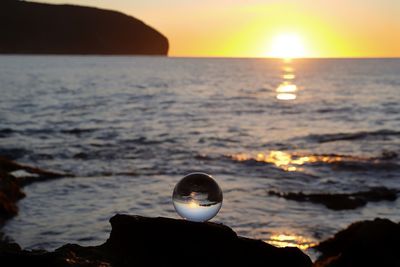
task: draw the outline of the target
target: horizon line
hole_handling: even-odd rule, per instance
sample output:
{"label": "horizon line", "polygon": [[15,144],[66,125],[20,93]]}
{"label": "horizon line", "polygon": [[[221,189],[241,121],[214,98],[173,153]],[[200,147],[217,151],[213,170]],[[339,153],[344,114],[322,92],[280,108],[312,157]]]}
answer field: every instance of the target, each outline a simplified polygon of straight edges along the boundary
{"label": "horizon line", "polygon": [[345,57],[347,56],[319,57],[303,57],[287,58],[258,56],[199,56],[193,55],[189,56],[173,55],[162,55],[130,54],[57,54],[23,53],[0,53],[0,56],[75,56],[112,57],[158,57],[173,58],[177,58],[200,59],[257,59],[280,60],[295,60],[330,59],[400,59],[400,56],[385,56],[381,57],[377,56],[353,56]]}
{"label": "horizon line", "polygon": [[325,56],[319,57],[300,57],[288,58],[278,57],[256,56],[194,56],[196,55],[190,56],[185,56],[167,55],[167,57],[174,58],[198,58],[213,59],[211,58],[219,59],[217,58],[224,59],[270,59],[283,60],[287,59],[291,60],[312,59],[400,59],[400,56],[381,56],[383,57],[377,56],[347,56],[349,57],[343,56],[329,56],[323,57]]}

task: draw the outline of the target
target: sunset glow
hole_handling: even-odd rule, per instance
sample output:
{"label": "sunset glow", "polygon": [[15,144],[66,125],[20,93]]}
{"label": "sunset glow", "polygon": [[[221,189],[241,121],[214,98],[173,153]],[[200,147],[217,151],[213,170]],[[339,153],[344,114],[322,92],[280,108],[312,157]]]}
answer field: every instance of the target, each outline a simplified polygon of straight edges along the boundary
{"label": "sunset glow", "polygon": [[267,56],[271,57],[280,58],[295,58],[306,57],[307,55],[302,39],[296,34],[290,33],[283,33],[273,38],[270,49],[267,53]]}
{"label": "sunset glow", "polygon": [[400,1],[394,0],[370,1],[355,0],[323,1],[302,0],[296,1],[274,1],[270,0],[264,1],[255,0],[243,1],[214,1],[210,0],[198,1],[180,1],[176,0],[166,1],[155,0],[143,1],[125,1],[121,0],[111,1],[77,0],[42,0],[49,3],[67,3],[94,6],[120,11],[142,20],[167,36],[170,42],[169,56],[220,57],[361,57],[400,57],[400,35],[395,33],[400,32]]}

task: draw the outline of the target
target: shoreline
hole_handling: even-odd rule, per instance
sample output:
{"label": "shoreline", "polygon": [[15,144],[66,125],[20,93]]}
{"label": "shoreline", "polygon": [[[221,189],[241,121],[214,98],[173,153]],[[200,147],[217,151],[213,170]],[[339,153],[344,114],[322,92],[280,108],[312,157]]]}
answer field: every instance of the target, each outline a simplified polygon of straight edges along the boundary
{"label": "shoreline", "polygon": [[[279,266],[307,266],[324,267],[345,266],[350,263],[354,266],[393,266],[387,265],[398,261],[400,253],[396,249],[396,238],[400,236],[400,225],[387,219],[376,219],[372,221],[363,221],[354,223],[327,240],[321,242],[312,248],[322,253],[312,265],[309,257],[303,252],[297,248],[279,248],[260,240],[251,239],[238,236],[229,227],[213,223],[193,223],[188,221],[165,218],[153,218],[124,215],[116,215],[110,219],[113,228],[112,235],[104,244],[98,246],[84,247],[77,245],[65,245],[52,252],[32,250],[33,251],[22,250],[20,246],[6,239],[1,232],[1,228],[7,220],[17,215],[18,211],[17,201],[26,196],[22,190],[23,186],[33,182],[72,176],[74,175],[48,171],[25,165],[0,157],[0,196],[7,196],[0,199],[0,221],[0,262],[7,262],[11,264],[21,263],[38,260],[42,266],[68,266],[73,262],[73,266],[126,266],[120,264],[113,253],[117,253],[119,249],[110,251],[104,250],[111,238],[117,247],[132,246],[140,247],[147,246],[149,250],[154,250],[154,244],[158,244],[157,253],[178,258],[172,251],[166,252],[170,248],[185,242],[185,238],[194,234],[199,230],[195,227],[210,228],[212,233],[205,232],[204,237],[213,238],[228,232],[233,235],[226,240],[222,239],[223,247],[232,247],[239,242],[240,250],[251,251],[251,254],[242,255],[240,261],[249,263],[249,256],[255,265],[262,262],[266,263],[274,257]],[[169,234],[170,228],[164,231],[156,230],[171,226],[179,236],[166,236],[161,238],[163,244],[159,244],[160,236]],[[283,252],[290,258],[295,257],[299,262],[282,265],[286,257],[279,258]],[[236,266],[238,259],[233,260],[228,252],[220,261],[231,261],[230,265]],[[145,266],[149,263],[143,257],[138,264]],[[126,258],[133,251],[126,251],[127,255],[119,255]],[[181,232],[182,227],[187,228],[186,233]],[[208,242],[204,242],[203,246],[208,247]],[[115,239],[115,231],[120,235]],[[137,239],[138,234],[142,235],[140,240]],[[160,261],[154,264],[166,264]],[[114,225],[119,225],[117,231]],[[3,207],[10,207],[9,211]],[[139,262],[130,262],[134,265]],[[224,266],[221,262],[218,266]]]}

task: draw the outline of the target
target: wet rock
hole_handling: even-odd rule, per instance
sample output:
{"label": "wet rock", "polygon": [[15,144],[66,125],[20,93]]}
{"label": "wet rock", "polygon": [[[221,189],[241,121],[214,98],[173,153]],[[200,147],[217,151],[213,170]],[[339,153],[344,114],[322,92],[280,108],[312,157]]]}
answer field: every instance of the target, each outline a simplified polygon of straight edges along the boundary
{"label": "wet rock", "polygon": [[348,228],[339,232],[333,237],[317,245],[315,249],[319,250],[322,254],[315,263],[313,267],[396,267],[400,266],[400,247],[398,241],[400,238],[400,224],[391,221],[386,219],[380,219],[378,218],[372,221],[364,221],[351,224]]}
{"label": "wet rock", "polygon": [[6,220],[16,215],[18,211],[17,201],[24,197],[25,193],[22,191],[21,186],[33,182],[68,176],[72,176],[70,175],[48,171],[33,167],[20,164],[6,158],[0,156],[0,228]]}
{"label": "wet rock", "polygon": [[18,213],[18,208],[16,204],[17,201],[25,196],[20,187],[15,177],[4,172],[0,170],[0,228],[4,221],[14,216]]}
{"label": "wet rock", "polygon": [[45,170],[38,168],[20,164],[16,162],[0,156],[0,171],[7,173],[11,173],[20,171],[24,171],[26,175],[18,175],[18,182],[21,186],[34,182],[63,177],[70,177],[74,175],[65,173],[61,173],[50,171]]}
{"label": "wet rock", "polygon": [[183,266],[280,266],[312,267],[311,259],[296,248],[277,248],[262,241],[239,237],[228,226],[212,223],[201,223],[165,218],[152,218],[124,215],[117,215],[110,219],[112,230],[109,238],[103,245],[91,247],[83,247],[76,245],[66,245],[53,252],[33,252],[16,250],[12,251],[0,251],[0,262],[11,264],[30,265],[34,262],[39,266],[172,266],[176,267]]}
{"label": "wet rock", "polygon": [[282,197],[286,199],[293,200],[301,202],[310,202],[324,205],[328,208],[334,210],[344,210],[355,209],[364,206],[369,202],[386,201],[395,201],[400,190],[394,189],[389,189],[385,187],[376,187],[366,191],[353,193],[331,194],[306,194],[301,192],[297,193],[292,192],[288,193],[284,193],[273,191],[269,191],[268,194],[274,196]]}

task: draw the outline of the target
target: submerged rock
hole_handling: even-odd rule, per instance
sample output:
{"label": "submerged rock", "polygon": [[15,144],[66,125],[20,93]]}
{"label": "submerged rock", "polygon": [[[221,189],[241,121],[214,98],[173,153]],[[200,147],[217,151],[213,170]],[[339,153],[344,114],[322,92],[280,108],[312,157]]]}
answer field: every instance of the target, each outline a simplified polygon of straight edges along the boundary
{"label": "submerged rock", "polygon": [[380,219],[378,218],[372,221],[364,221],[351,224],[348,228],[337,233],[334,237],[322,242],[314,248],[323,253],[315,263],[314,267],[400,267],[400,248],[399,244],[400,236],[400,224],[391,221],[386,219]]}
{"label": "submerged rock", "polygon": [[23,186],[30,183],[34,182],[47,180],[56,178],[67,177],[72,177],[72,174],[55,172],[41,169],[40,168],[24,165],[0,156],[0,172],[8,173],[10,175],[16,177],[19,185]]}
{"label": "submerged rock", "polygon": [[17,248],[13,250],[0,251],[0,262],[8,264],[21,265],[31,265],[33,262],[41,266],[176,266],[254,266],[311,267],[312,263],[309,257],[296,248],[278,248],[261,241],[237,236],[233,230],[226,226],[213,223],[201,223],[165,218],[152,218],[124,215],[116,215],[110,219],[112,230],[109,238],[103,245],[92,247],[83,247],[76,245],[66,245],[52,252],[38,252],[22,251]]}
{"label": "submerged rock", "polygon": [[395,201],[400,190],[393,189],[389,189],[385,187],[376,187],[366,191],[353,193],[331,194],[306,194],[301,192],[297,193],[292,192],[288,193],[283,193],[272,191],[268,191],[269,195],[271,195],[285,198],[286,199],[293,200],[301,202],[309,202],[321,204],[325,205],[328,208],[334,210],[344,210],[355,209],[364,206],[369,202],[386,201]]}

